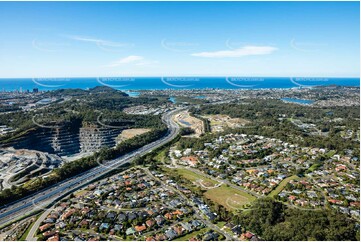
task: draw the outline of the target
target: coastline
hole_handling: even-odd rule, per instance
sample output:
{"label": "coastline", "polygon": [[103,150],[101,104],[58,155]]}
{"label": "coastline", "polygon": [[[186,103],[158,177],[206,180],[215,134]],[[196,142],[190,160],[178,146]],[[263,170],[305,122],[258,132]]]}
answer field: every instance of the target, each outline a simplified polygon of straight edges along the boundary
{"label": "coastline", "polygon": [[166,90],[263,90],[278,90],[303,89],[327,86],[335,86],[360,88],[360,78],[329,78],[319,81],[319,78],[308,78],[296,83],[290,78],[276,78],[272,77],[262,78],[255,77],[254,83],[250,77],[236,79],[231,82],[225,77],[186,77],[170,78],[166,81],[160,77],[136,77],[132,78],[124,77],[104,78],[104,80],[99,80],[99,78],[93,77],[91,78],[45,78],[41,79],[25,78],[0,78],[0,92],[7,91],[5,92],[17,91],[24,92],[28,90],[31,91],[36,88],[40,91],[51,91],[61,89],[81,89],[85,90],[99,86],[107,86],[118,90],[132,92]]}

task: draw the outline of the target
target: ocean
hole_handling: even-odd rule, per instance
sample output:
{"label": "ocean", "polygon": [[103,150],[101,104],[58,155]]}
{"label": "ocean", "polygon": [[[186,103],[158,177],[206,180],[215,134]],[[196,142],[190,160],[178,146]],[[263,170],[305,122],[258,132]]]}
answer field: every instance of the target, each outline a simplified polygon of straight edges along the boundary
{"label": "ocean", "polygon": [[101,78],[16,78],[12,79],[0,78],[0,91],[13,91],[20,90],[25,91],[27,90],[32,91],[35,87],[40,91],[44,91],[60,89],[75,88],[85,89],[92,88],[96,86],[108,86],[120,90],[151,90],[174,89],[203,89],[207,88],[214,89],[259,89],[282,88],[312,87],[330,85],[351,86],[360,87],[360,78],[285,78],[263,77],[174,77],[103,77]]}

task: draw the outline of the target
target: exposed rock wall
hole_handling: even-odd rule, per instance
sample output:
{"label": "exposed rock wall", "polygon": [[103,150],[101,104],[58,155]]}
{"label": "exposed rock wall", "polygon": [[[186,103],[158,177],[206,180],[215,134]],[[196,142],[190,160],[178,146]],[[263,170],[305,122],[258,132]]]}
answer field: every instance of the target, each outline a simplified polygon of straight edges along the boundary
{"label": "exposed rock wall", "polygon": [[2,147],[13,147],[16,149],[28,149],[37,150],[50,153],[51,154],[56,154],[60,156],[64,156],[76,154],[80,152],[94,152],[105,146],[108,147],[112,147],[116,145],[116,137],[121,133],[121,129],[116,129],[101,127],[94,125],[84,125],[84,127],[78,127],[70,124],[66,124],[60,127],[49,128],[38,127],[30,131],[25,135],[13,140]]}
{"label": "exposed rock wall", "polygon": [[102,147],[106,146],[107,147],[112,147],[116,145],[116,138],[119,134],[122,131],[118,129],[114,129],[99,127],[83,127],[85,128],[80,128],[79,136],[80,144],[80,151],[83,152],[93,152],[98,150]]}

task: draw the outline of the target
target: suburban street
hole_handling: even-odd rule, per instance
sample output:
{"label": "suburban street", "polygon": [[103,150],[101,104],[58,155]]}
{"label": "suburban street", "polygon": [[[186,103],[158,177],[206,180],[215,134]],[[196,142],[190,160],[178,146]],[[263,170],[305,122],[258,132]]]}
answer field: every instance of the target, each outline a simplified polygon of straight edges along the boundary
{"label": "suburban street", "polygon": [[211,222],[207,219],[206,219],[201,215],[201,211],[199,211],[198,207],[189,199],[182,193],[178,190],[170,186],[169,186],[161,180],[152,175],[150,171],[148,169],[144,169],[147,174],[154,179],[158,181],[162,184],[162,186],[166,187],[179,195],[186,201],[190,204],[196,213],[196,214],[198,218],[199,219],[210,228],[224,235],[227,241],[229,241],[233,240],[231,235],[228,233],[224,231],[223,231],[217,226]]}

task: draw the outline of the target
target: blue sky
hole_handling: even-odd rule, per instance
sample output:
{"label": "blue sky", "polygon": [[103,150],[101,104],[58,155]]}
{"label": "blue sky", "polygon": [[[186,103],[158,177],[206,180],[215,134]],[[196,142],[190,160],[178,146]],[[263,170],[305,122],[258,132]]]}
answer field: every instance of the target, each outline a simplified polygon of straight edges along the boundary
{"label": "blue sky", "polygon": [[75,77],[108,76],[246,76],[307,77],[311,76],[332,77],[359,77],[360,67],[360,49],[359,2],[160,2],[109,2],[105,3],[89,2],[20,2],[0,2],[0,77]]}

